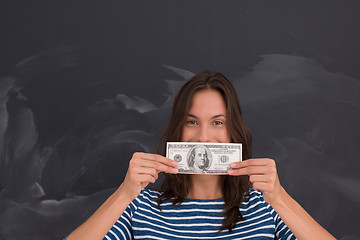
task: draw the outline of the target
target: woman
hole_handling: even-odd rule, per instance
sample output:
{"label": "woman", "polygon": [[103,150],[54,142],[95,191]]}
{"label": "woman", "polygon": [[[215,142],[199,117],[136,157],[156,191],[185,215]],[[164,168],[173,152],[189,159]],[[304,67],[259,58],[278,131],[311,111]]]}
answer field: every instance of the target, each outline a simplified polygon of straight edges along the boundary
{"label": "woman", "polygon": [[[230,81],[219,72],[204,72],[193,77],[181,88],[175,100],[169,123],[161,141],[162,155],[143,153],[135,153],[130,161],[128,171],[122,184],[88,220],[70,234],[68,239],[128,239],[132,238],[159,239],[187,239],[191,238],[210,239],[335,239],[312,218],[301,206],[287,194],[280,184],[274,160],[270,159],[251,159],[251,136],[243,119],[236,91]],[[191,175],[177,174],[177,162],[164,157],[165,143],[171,141],[198,142],[242,143],[244,161],[232,163],[227,175]],[[158,191],[144,189],[148,184],[156,181],[160,172],[165,172],[166,178],[162,189]]]}

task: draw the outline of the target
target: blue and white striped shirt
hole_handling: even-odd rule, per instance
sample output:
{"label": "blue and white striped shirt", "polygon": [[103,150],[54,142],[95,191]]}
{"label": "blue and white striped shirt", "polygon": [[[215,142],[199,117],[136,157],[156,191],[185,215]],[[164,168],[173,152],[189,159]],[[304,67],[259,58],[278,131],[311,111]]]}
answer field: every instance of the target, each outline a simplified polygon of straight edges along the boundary
{"label": "blue and white striped shirt", "polygon": [[223,221],[223,216],[224,199],[207,200],[187,199],[179,205],[174,205],[169,201],[165,201],[161,203],[162,212],[159,209],[155,200],[160,194],[160,192],[143,189],[140,194],[128,207],[106,235],[104,239],[109,240],[118,239],[221,239],[296,239],[290,230],[284,223],[279,216],[269,204],[264,201],[262,193],[258,191],[250,190],[249,196],[244,201],[239,208],[245,220],[239,221],[231,232],[227,230],[218,233]]}

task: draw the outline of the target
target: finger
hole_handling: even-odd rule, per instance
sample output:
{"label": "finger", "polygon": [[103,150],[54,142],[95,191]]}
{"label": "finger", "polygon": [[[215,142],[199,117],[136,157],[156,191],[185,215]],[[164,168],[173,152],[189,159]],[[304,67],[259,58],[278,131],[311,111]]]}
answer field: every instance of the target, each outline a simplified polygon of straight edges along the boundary
{"label": "finger", "polygon": [[252,175],[249,177],[249,181],[252,183],[257,182],[264,182],[264,183],[268,182],[269,179],[268,178],[266,175]]}
{"label": "finger", "polygon": [[149,160],[145,160],[140,163],[141,164],[140,166],[144,168],[150,168],[154,169],[154,171],[160,172],[173,173],[177,173],[178,171],[178,169],[171,166],[169,166],[159,162]]}
{"label": "finger", "polygon": [[264,175],[268,173],[269,171],[269,167],[267,166],[246,166],[248,167],[237,168],[228,170],[228,174],[231,175]]}
{"label": "finger", "polygon": [[154,177],[156,180],[158,177],[158,171],[154,168],[140,167],[142,168],[138,168],[135,170],[137,174],[145,174],[150,175]]}
{"label": "finger", "polygon": [[271,165],[275,165],[275,161],[271,159],[265,158],[257,158],[255,159],[250,159],[242,161],[236,162],[231,163],[230,166],[233,168],[240,168],[248,166],[262,166]]}
{"label": "finger", "polygon": [[139,184],[148,183],[150,182],[155,183],[156,179],[151,175],[145,174],[141,174],[137,175],[137,180]]}
{"label": "finger", "polygon": [[262,182],[256,182],[252,184],[252,188],[257,191],[264,191],[265,187],[266,187],[266,183]]}
{"label": "finger", "polygon": [[274,191],[274,186],[270,184],[262,182],[254,182],[252,188],[255,190],[259,190],[265,193],[266,192],[270,192]]}
{"label": "finger", "polygon": [[149,160],[162,163],[163,164],[172,167],[177,167],[178,163],[177,162],[173,160],[157,154],[145,153],[134,153],[133,157],[137,157],[143,159]]}
{"label": "finger", "polygon": [[176,161],[166,158],[160,155],[154,154],[137,152],[133,154],[133,158],[131,161],[131,165],[136,166],[154,168],[159,172],[176,173],[179,171],[175,168],[178,164]]}

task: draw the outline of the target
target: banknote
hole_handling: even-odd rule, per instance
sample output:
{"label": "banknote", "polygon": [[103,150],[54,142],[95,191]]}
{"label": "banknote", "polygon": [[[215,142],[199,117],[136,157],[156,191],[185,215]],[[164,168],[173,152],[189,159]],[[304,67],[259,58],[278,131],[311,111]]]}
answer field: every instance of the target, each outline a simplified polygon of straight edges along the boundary
{"label": "banknote", "polygon": [[189,142],[167,142],[166,157],[174,160],[178,162],[178,173],[187,174],[208,174],[225,175],[230,167],[230,163],[238,161],[242,161],[242,144],[234,143],[211,143]]}

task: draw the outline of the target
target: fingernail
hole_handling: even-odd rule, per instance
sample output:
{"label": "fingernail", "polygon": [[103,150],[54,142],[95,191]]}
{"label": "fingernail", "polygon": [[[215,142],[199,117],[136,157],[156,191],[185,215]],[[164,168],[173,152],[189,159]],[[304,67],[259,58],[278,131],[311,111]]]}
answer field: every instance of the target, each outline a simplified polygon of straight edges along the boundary
{"label": "fingernail", "polygon": [[234,171],[232,170],[228,170],[228,174],[233,174]]}
{"label": "fingernail", "polygon": [[178,169],[174,168],[173,167],[173,172],[176,173],[178,172]]}
{"label": "fingernail", "polygon": [[236,167],[236,164],[235,163],[231,163],[230,166],[230,167],[234,168],[232,167]]}

